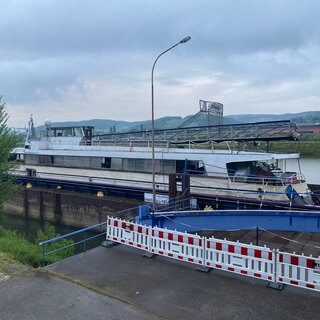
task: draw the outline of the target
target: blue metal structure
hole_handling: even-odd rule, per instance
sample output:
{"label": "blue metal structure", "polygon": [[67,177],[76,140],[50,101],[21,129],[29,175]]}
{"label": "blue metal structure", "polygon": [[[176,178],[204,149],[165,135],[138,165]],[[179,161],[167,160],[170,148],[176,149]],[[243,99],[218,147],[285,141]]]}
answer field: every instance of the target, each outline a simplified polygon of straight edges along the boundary
{"label": "blue metal structure", "polygon": [[259,228],[261,229],[283,231],[314,232],[320,232],[320,212],[269,210],[228,210],[192,211],[158,212],[151,212],[150,207],[146,206],[140,206],[139,214],[136,218],[136,222],[146,225],[158,226],[158,227],[190,232],[214,230],[251,230]]}

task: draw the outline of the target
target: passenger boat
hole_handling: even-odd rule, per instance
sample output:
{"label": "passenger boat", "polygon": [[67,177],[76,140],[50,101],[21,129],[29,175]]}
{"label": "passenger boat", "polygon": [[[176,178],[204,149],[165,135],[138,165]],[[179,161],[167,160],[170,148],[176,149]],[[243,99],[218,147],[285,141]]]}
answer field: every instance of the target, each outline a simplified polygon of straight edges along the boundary
{"label": "passenger boat", "polygon": [[[157,200],[168,196],[169,174],[190,175],[190,195],[200,208],[209,205],[214,208],[230,208],[236,206],[244,208],[294,208],[310,210],[315,209],[319,210],[319,198],[310,191],[303,175],[299,169],[299,154],[285,154],[256,151],[235,150],[231,148],[217,149],[213,143],[210,148],[198,148],[187,138],[185,133],[169,132],[172,138],[170,143],[164,139],[164,132],[155,132],[156,138],[154,158],[155,164],[155,186]],[[152,174],[152,153],[150,131],[122,134],[114,135],[94,136],[93,127],[87,126],[74,126],[64,127],[52,126],[48,121],[40,138],[32,138],[30,134],[32,128],[29,128],[24,147],[13,149],[11,159],[19,161],[19,166],[10,172],[24,183],[30,181],[36,184],[40,182],[49,185],[71,186],[91,186],[111,194],[117,190],[125,190],[127,196],[145,197],[146,202],[151,193],[153,185]],[[208,132],[208,126],[197,131],[197,139],[195,139],[195,128],[188,128],[188,135],[192,131],[193,141],[203,142],[208,140],[202,132]],[[297,162],[297,171],[287,171],[287,161]],[[268,128],[269,132],[277,130]],[[223,129],[220,125],[219,132]]]}

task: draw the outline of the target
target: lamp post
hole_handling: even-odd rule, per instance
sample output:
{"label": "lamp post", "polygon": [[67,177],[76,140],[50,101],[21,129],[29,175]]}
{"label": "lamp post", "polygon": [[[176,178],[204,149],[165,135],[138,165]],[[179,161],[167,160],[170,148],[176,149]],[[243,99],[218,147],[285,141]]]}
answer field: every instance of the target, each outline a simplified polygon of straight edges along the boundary
{"label": "lamp post", "polygon": [[158,55],[154,62],[152,67],[151,78],[151,86],[152,106],[152,118],[151,127],[152,139],[152,200],[153,210],[155,210],[156,198],[155,177],[155,139],[154,110],[154,87],[153,82],[155,65],[160,57],[180,44],[181,44],[185,43],[191,39],[191,37],[187,36],[180,41],[174,45],[170,47]]}

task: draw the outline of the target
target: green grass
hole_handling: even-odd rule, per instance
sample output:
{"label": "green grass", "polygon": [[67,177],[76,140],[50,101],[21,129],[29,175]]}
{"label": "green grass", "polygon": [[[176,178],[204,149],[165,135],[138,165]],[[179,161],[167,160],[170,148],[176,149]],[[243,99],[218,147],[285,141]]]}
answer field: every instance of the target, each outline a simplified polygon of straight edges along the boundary
{"label": "green grass", "polygon": [[273,152],[286,152],[284,153],[290,152],[288,153],[293,152],[293,153],[297,152],[301,154],[301,156],[308,157],[320,157],[320,141],[292,141],[284,142],[280,141],[278,142],[274,142],[270,143],[269,150]]}
{"label": "green grass", "polygon": [[0,252],[4,253],[8,257],[14,260],[21,262],[21,263],[35,267],[40,267],[41,255],[39,248],[35,245],[18,235],[12,231],[5,230],[0,226]]}
{"label": "green grass", "polygon": [[[6,230],[0,226],[0,252],[4,253],[7,257],[26,265],[29,265],[36,268],[40,266],[42,255],[42,248],[39,244],[41,241],[59,236],[55,232],[54,227],[49,224],[45,224],[44,229],[39,230],[37,240],[33,243],[28,241],[13,231]],[[65,258],[69,256],[73,255],[73,249],[72,247],[65,250],[62,250],[53,254],[46,256],[45,263],[50,264]],[[46,252],[60,248],[72,243],[72,240],[61,240],[46,246]]]}

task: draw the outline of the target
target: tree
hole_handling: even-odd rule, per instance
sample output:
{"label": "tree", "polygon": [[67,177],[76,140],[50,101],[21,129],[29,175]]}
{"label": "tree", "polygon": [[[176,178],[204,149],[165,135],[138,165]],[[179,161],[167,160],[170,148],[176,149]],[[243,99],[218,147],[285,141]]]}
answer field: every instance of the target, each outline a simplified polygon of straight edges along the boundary
{"label": "tree", "polygon": [[17,146],[21,138],[12,132],[11,132],[7,125],[8,116],[4,108],[4,103],[2,103],[2,97],[0,97],[0,219],[2,213],[4,202],[13,196],[14,192],[17,190],[17,186],[14,184],[12,176],[7,175],[10,169],[14,168],[16,164],[9,160],[10,151]]}

